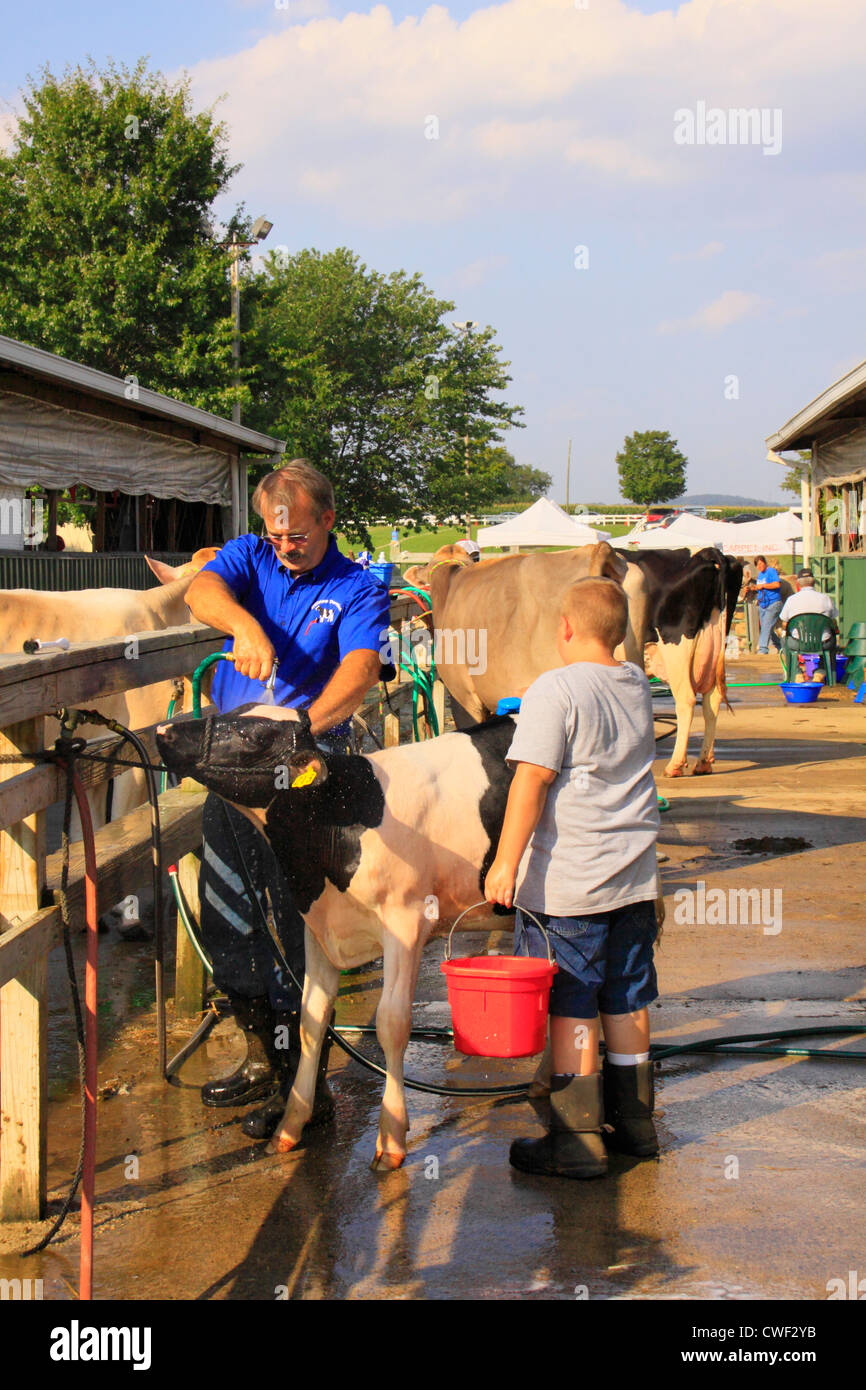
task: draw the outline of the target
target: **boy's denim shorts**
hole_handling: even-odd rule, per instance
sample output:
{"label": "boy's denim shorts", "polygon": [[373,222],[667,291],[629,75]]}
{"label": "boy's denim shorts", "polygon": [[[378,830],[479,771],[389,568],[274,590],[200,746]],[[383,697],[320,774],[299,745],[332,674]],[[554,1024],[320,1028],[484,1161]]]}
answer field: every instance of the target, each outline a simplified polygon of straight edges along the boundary
{"label": "boy's denim shorts", "polygon": [[[550,937],[551,950],[559,967],[552,984],[549,1012],[554,1016],[589,1019],[600,1013],[619,1015],[638,1011],[658,998],[657,980],[652,951],[657,933],[654,901],[645,901],[586,916],[560,917],[540,912],[534,913]],[[531,918],[518,909],[515,920],[514,949],[517,956],[547,956],[545,937]]]}

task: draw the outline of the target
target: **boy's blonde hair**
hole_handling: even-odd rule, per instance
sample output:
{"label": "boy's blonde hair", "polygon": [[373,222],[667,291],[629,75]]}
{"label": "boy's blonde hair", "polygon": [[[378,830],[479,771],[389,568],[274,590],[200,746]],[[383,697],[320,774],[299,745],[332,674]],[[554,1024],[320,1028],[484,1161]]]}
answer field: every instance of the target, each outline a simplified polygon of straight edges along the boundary
{"label": "boy's blonde hair", "polygon": [[628,623],[628,599],[622,587],[615,579],[603,577],[586,577],[571,584],[563,593],[560,604],[560,613],[567,617],[578,638],[599,640],[612,651],[625,639]]}

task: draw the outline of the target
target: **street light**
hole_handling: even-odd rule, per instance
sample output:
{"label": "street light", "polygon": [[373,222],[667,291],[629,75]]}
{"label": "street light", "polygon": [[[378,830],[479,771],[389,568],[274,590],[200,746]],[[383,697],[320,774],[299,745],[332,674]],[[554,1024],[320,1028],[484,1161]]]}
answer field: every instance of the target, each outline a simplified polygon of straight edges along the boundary
{"label": "street light", "polygon": [[[234,373],[234,383],[237,388],[240,384],[240,296],[239,263],[240,251],[254,246],[265,239],[272,229],[273,224],[263,216],[256,219],[251,229],[251,241],[240,241],[237,232],[233,233],[231,242],[220,244],[232,252],[231,269],[231,309],[233,321],[232,354]],[[241,424],[240,401],[235,401],[232,408],[232,419],[235,424]]]}
{"label": "street light", "polygon": [[[466,530],[466,539],[470,539],[469,494],[468,488],[469,470],[468,400],[468,395],[466,378],[467,374],[465,352],[464,353],[464,457],[465,474],[467,481],[466,504],[466,514],[465,518]],[[477,321],[467,321],[460,323],[452,321],[452,327],[463,335],[464,345],[470,331],[477,326]]]}

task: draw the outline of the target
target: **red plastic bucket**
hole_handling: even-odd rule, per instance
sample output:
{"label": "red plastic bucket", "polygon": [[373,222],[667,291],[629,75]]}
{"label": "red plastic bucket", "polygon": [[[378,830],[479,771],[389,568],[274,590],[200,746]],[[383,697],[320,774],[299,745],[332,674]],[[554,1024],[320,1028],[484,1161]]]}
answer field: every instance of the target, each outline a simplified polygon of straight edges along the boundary
{"label": "red plastic bucket", "polygon": [[471,908],[467,908],[456,920],[449,935],[445,959],[439,967],[446,976],[449,1005],[451,1009],[455,1049],[465,1054],[493,1057],[520,1057],[541,1054],[546,1044],[549,997],[553,977],[559,968],[552,958],[548,939],[548,958],[504,956],[476,956],[454,960],[450,958],[451,937],[456,926]]}

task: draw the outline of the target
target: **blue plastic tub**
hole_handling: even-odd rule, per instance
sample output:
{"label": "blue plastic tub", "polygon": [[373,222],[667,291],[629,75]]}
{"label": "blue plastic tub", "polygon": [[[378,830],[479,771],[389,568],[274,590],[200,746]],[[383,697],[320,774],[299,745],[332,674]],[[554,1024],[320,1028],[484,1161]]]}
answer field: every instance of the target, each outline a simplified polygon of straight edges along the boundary
{"label": "blue plastic tub", "polygon": [[375,562],[368,565],[368,570],[372,574],[382,583],[387,587],[390,587],[392,574],[394,569],[394,564],[388,563]]}
{"label": "blue plastic tub", "polygon": [[838,683],[844,683],[846,678],[847,662],[847,657],[843,654],[837,654],[835,659],[836,661],[836,679]]}
{"label": "blue plastic tub", "polygon": [[822,682],[808,682],[804,683],[782,682],[780,687],[788,703],[797,704],[813,703],[818,699],[822,686]]}

